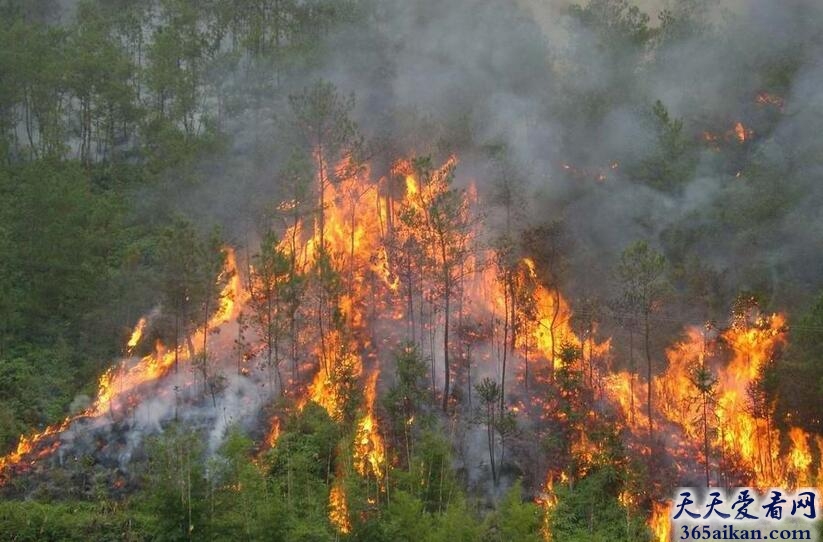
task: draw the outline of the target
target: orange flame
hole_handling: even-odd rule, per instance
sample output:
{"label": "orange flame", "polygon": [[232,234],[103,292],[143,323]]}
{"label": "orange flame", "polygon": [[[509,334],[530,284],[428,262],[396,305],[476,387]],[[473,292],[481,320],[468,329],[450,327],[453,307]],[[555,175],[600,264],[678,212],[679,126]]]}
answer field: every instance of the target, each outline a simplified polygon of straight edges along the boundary
{"label": "orange flame", "polygon": [[329,519],[341,534],[348,534],[351,530],[351,524],[349,516],[348,506],[345,491],[339,479],[335,479],[330,490],[329,499]]}
{"label": "orange flame", "polygon": [[658,502],[653,502],[651,516],[648,525],[652,532],[654,542],[671,542],[671,522],[670,518],[671,508],[671,502],[666,502],[662,503]]}
{"label": "orange flame", "polygon": [[272,417],[270,424],[270,429],[266,437],[265,442],[269,448],[273,448],[276,444],[280,436],[281,432],[281,423],[279,417]]}
{"label": "orange flame", "polygon": [[129,339],[127,343],[127,351],[130,355],[134,349],[137,345],[142,337],[144,331],[147,323],[147,319],[145,317],[141,317],[133,330]]}
{"label": "orange flame", "polygon": [[[66,430],[73,421],[79,418],[97,418],[107,414],[118,408],[129,407],[131,396],[135,389],[147,383],[154,381],[166,375],[174,363],[174,353],[167,351],[158,340],[155,352],[144,357],[131,367],[123,360],[103,373],[99,379],[97,395],[91,406],[76,416],[71,416],[39,433],[28,436],[21,436],[16,450],[6,456],[0,458],[0,473],[9,467],[21,464],[25,461],[34,462],[53,453],[60,445],[59,439],[48,447],[38,451],[39,443],[49,436],[58,434]],[[214,316],[210,319],[208,327],[210,329],[226,323],[237,316],[238,310],[235,306],[235,300],[242,296],[240,280],[236,272],[236,261],[234,251],[226,247],[227,261],[223,272],[231,277],[221,293],[221,304]],[[127,344],[129,351],[138,344],[146,325],[146,319],[141,317]],[[202,346],[204,329],[196,331],[189,342],[195,346],[195,355]],[[179,353],[178,359],[187,361],[187,354],[184,350]],[[4,482],[0,478],[0,486]]]}
{"label": "orange flame", "polygon": [[365,401],[366,413],[358,423],[354,446],[354,467],[361,476],[365,476],[370,473],[382,484],[384,476],[385,460],[385,450],[382,437],[379,432],[377,419],[374,413],[374,404],[376,396],[376,387],[379,371],[373,371],[370,375],[365,390]]}
{"label": "orange flame", "polygon": [[739,142],[743,143],[752,138],[754,134],[752,130],[744,126],[743,123],[738,121],[734,124],[733,131],[734,135]]}

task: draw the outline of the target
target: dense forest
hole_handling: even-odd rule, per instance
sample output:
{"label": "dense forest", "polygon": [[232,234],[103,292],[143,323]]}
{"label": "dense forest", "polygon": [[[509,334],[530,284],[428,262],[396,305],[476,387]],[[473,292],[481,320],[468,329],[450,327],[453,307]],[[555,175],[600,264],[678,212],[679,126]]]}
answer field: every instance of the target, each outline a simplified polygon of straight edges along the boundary
{"label": "dense forest", "polygon": [[671,500],[677,487],[822,487],[823,470],[823,4],[816,0],[658,0],[516,0],[0,0],[0,540],[669,541]]}

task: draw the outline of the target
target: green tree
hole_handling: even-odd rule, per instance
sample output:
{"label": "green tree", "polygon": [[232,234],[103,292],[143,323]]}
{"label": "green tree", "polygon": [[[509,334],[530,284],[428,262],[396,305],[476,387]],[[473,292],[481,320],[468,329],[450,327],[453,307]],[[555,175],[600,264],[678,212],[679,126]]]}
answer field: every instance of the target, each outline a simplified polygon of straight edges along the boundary
{"label": "green tree", "polygon": [[483,540],[491,541],[501,541],[541,542],[543,538],[541,531],[543,525],[542,510],[532,502],[522,500],[522,483],[518,479],[506,493],[499,504],[496,511],[487,516],[485,524],[486,533]]}
{"label": "green tree", "polygon": [[592,541],[597,542],[619,541],[628,542],[649,541],[649,534],[641,516],[630,516],[618,498],[624,487],[623,475],[612,465],[604,464],[591,469],[573,488],[562,486],[557,488],[558,503],[551,513],[549,530],[552,534],[553,539],[574,542]]}
{"label": "green tree", "polygon": [[[189,221],[178,219],[174,224],[163,231],[159,242],[158,253],[161,274],[160,281],[164,315],[171,320],[171,331],[176,371],[178,371],[180,340],[185,338],[190,360],[198,362],[204,378],[204,384],[209,390],[208,354],[207,347],[209,319],[218,306],[223,287],[229,277],[223,272],[226,256],[216,232],[206,238],[196,231]],[[196,347],[191,341],[191,334],[199,326],[204,330],[202,350],[199,361],[195,359]]]}
{"label": "green tree", "polygon": [[392,420],[395,432],[402,432],[402,441],[407,465],[411,468],[411,462],[414,451],[414,427],[420,424],[419,416],[422,414],[421,409],[426,393],[426,366],[418,349],[411,341],[401,345],[395,354],[395,369],[396,381],[384,397],[384,402]]}
{"label": "green tree", "polygon": [[150,535],[157,540],[191,540],[199,536],[207,527],[207,481],[205,477],[202,440],[196,433],[187,431],[176,425],[166,429],[162,437],[155,437],[149,444],[150,449],[146,478],[148,491],[144,494],[143,507],[154,519]]}
{"label": "green tree", "polygon": [[147,86],[151,91],[154,104],[153,109],[153,120],[158,127],[168,122],[172,127],[181,129],[186,136],[191,137],[197,134],[202,123],[200,116],[206,113],[201,108],[202,83],[208,51],[207,42],[200,28],[200,13],[195,4],[179,0],[161,0],[160,4],[163,23],[156,29],[153,42],[149,46],[147,53],[149,62],[146,73]]}
{"label": "green tree", "polygon": [[632,177],[653,187],[667,191],[678,190],[693,177],[698,160],[697,149],[692,137],[685,132],[682,119],[671,118],[665,106],[658,99],[652,108],[651,123],[656,134],[656,143],[649,155],[638,164],[631,172]]}
{"label": "green tree", "polygon": [[482,423],[486,425],[488,450],[493,483],[497,483],[496,457],[495,446],[495,428],[498,421],[496,413],[498,409],[498,404],[501,391],[499,384],[487,376],[479,383],[475,387],[482,404],[480,411],[480,418]]}
{"label": "green tree", "polygon": [[337,447],[340,436],[340,429],[323,408],[314,403],[308,403],[302,411],[288,419],[276,446],[266,454],[265,462],[272,489],[285,507],[281,518],[285,523],[286,540],[328,540],[334,538],[332,527],[328,521],[328,499],[330,486],[334,473]]}
{"label": "green tree", "polygon": [[257,464],[248,458],[253,451],[253,442],[244,434],[234,427],[229,432],[216,457],[208,463],[210,487],[210,533],[216,539],[225,540],[236,538],[238,532],[249,539],[285,540],[285,523],[282,518],[285,513],[279,496],[270,491],[265,474]]}
{"label": "green tree", "polygon": [[69,63],[67,81],[68,87],[78,102],[77,121],[77,132],[80,142],[78,151],[80,161],[87,164],[96,159],[105,158],[112,153],[118,132],[121,139],[127,139],[129,130],[134,130],[136,117],[134,98],[129,81],[132,76],[133,67],[123,48],[111,37],[111,19],[105,17],[90,3],[85,2],[78,6],[77,21],[69,38]]}
{"label": "green tree", "polygon": [[819,353],[823,347],[823,296],[818,296],[806,313],[801,316],[791,328],[791,340],[784,356],[779,362],[779,369],[777,379],[777,408],[776,419],[790,418],[792,422],[810,431],[823,432],[823,420],[820,415],[819,398],[823,392],[823,365],[819,361]]}

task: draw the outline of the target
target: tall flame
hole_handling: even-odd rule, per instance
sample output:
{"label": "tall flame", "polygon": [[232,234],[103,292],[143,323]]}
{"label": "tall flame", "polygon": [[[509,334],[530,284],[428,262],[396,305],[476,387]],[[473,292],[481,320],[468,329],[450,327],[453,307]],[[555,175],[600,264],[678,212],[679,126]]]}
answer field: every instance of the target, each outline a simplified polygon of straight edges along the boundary
{"label": "tall flame", "polygon": [[147,323],[147,319],[145,317],[141,317],[133,330],[127,343],[127,350],[130,355],[136,346],[137,346],[141,339]]}
{"label": "tall flame", "polygon": [[341,534],[348,534],[351,530],[351,524],[345,490],[339,479],[335,479],[330,489],[329,502],[329,519]]}
{"label": "tall flame", "polygon": [[379,371],[373,371],[369,376],[365,390],[365,406],[366,412],[359,422],[357,428],[354,445],[354,467],[361,476],[372,475],[382,484],[384,478],[385,460],[385,451],[382,437],[379,432],[377,419],[374,413],[374,405],[376,397],[376,387]]}
{"label": "tall flame", "polygon": [[649,522],[649,526],[652,532],[654,542],[671,542],[671,522],[670,518],[671,512],[671,502],[666,502],[662,503],[658,502],[653,502],[651,516]]}

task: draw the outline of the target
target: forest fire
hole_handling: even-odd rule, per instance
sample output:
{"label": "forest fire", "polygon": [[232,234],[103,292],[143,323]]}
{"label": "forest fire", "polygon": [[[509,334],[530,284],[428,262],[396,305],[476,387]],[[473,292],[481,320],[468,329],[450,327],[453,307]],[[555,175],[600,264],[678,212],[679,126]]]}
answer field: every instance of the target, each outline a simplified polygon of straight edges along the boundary
{"label": "forest fire", "polygon": [[361,476],[373,475],[381,486],[384,478],[385,462],[385,452],[383,440],[380,434],[377,419],[374,413],[374,408],[376,396],[376,389],[379,372],[375,371],[369,376],[365,390],[365,414],[358,423],[354,445],[354,467]]}
{"label": "forest fire", "polygon": [[735,124],[733,128],[735,138],[741,143],[745,142],[753,137],[754,133],[751,129],[747,128],[744,124],[738,121]]}
{"label": "forest fire", "polygon": [[131,335],[127,343],[127,350],[130,355],[136,346],[137,346],[141,339],[147,323],[147,319],[145,317],[141,317],[131,334]]}
{"label": "forest fire", "polygon": [[764,107],[766,106],[770,106],[775,108],[780,111],[784,109],[785,102],[783,98],[777,95],[769,93],[764,91],[756,95],[755,102],[759,105]]}
{"label": "forest fire", "polygon": [[[360,540],[671,541],[682,533],[705,539],[714,512],[728,513],[733,488],[757,493],[756,521],[778,519],[760,508],[773,490],[783,491],[786,525],[803,522],[791,508],[809,508],[823,480],[823,267],[816,265],[823,236],[819,94],[822,13],[816,0],[702,3],[655,0],[368,2],[254,0],[250,2],[82,2],[8,0],[0,9],[0,288],[0,539],[177,540]],[[679,504],[703,513],[674,520]],[[717,490],[723,505],[697,501]]]}
{"label": "forest fire", "polygon": [[[131,360],[125,359],[102,374],[99,380],[96,398],[88,408],[76,415],[68,417],[59,424],[48,427],[42,432],[29,436],[21,436],[17,449],[9,455],[0,458],[0,486],[5,479],[6,470],[14,470],[24,463],[33,463],[50,455],[60,447],[59,435],[68,429],[74,421],[81,419],[97,419],[106,416],[122,415],[135,402],[143,399],[139,395],[141,387],[163,378],[174,366],[176,361],[191,359],[200,352],[211,330],[237,317],[235,299],[242,299],[241,285],[237,274],[234,251],[227,248],[226,265],[222,273],[226,278],[226,284],[220,295],[221,302],[205,329],[198,330],[186,341],[191,347],[186,351],[178,352],[177,356],[158,341],[154,352],[131,364]],[[145,318],[141,318],[131,335],[127,345],[129,352],[138,346],[147,323]],[[52,443],[43,448],[40,443],[51,437],[55,437]]]}
{"label": "forest fire", "polygon": [[[770,425],[770,407],[752,408],[751,386],[786,341],[785,316],[753,314],[737,320],[724,332],[687,328],[684,340],[668,348],[666,369],[649,383],[632,372],[608,370],[612,339],[597,337],[597,323],[575,315],[567,301],[535,259],[524,255],[503,269],[496,249],[467,250],[485,234],[473,227],[472,214],[473,191],[459,192],[449,184],[457,159],[451,156],[440,168],[407,159],[394,163],[392,178],[371,182],[369,167],[355,167],[348,159],[335,169],[339,182],[324,184],[324,218],[308,226],[302,217],[290,225],[273,248],[292,269],[307,276],[308,294],[314,305],[305,313],[317,323],[302,328],[294,342],[310,353],[308,385],[301,385],[297,370],[290,392],[299,411],[311,401],[321,406],[332,420],[342,424],[355,406],[348,404],[352,388],[360,383],[365,391],[359,417],[354,421],[351,464],[357,476],[377,481],[377,494],[384,492],[390,459],[377,414],[378,344],[400,342],[403,334],[377,328],[381,319],[405,322],[405,334],[422,345],[443,341],[438,354],[444,357],[443,409],[454,408],[448,386],[455,361],[449,361],[449,320],[456,305],[462,322],[492,322],[492,335],[498,336],[514,367],[528,374],[530,363],[550,380],[562,369],[581,376],[580,384],[593,390],[600,385],[632,434],[642,435],[655,423],[683,450],[694,449],[698,455],[673,455],[687,474],[695,474],[703,464],[708,483],[729,482],[721,457],[736,456],[752,476],[735,482],[757,485],[800,484],[813,480],[812,438],[798,428],[791,429],[784,447],[778,430]],[[95,418],[122,412],[137,400],[143,385],[166,377],[178,361],[196,360],[212,333],[254,307],[254,298],[266,285],[258,275],[264,271],[251,265],[250,293],[243,287],[234,252],[227,249],[220,303],[208,322],[184,341],[190,348],[170,349],[158,342],[154,352],[134,363],[124,360],[101,376],[96,400],[81,416]],[[74,417],[20,442],[16,451],[0,461],[0,470],[49,455],[61,444],[56,437],[48,447],[38,444],[68,429]],[[328,519],[342,535],[353,530],[344,481],[347,472],[338,465],[328,498]],[[568,449],[578,463],[577,476],[584,477],[602,449],[584,431],[574,432]],[[567,477],[566,472],[550,471],[539,502],[545,511],[544,539],[550,539],[548,518],[557,501],[551,484],[556,476]],[[557,411],[557,398],[531,397],[542,424],[553,418],[568,423],[568,415]],[[655,503],[648,526],[661,541],[669,538],[667,509]],[[264,445],[276,447],[282,430],[280,415],[271,416]],[[146,318],[139,320],[126,345],[132,353],[144,339],[148,325]],[[651,421],[643,408],[650,388],[657,400]],[[733,135],[743,143],[752,133],[738,122]],[[528,416],[529,408],[519,400],[510,409],[515,416]],[[595,409],[584,404],[586,424],[597,417]],[[475,362],[491,367],[494,357],[478,356]],[[480,332],[466,336],[479,343],[490,339]],[[634,497],[623,491],[620,502],[629,507]],[[730,354],[728,362],[718,353],[725,344]],[[644,444],[637,452],[648,456],[652,451]],[[699,368],[707,381],[696,380]],[[471,300],[457,304],[460,294]],[[432,383],[437,377],[432,363]]]}
{"label": "forest fire", "polygon": [[341,534],[348,534],[351,530],[351,521],[349,515],[348,505],[346,500],[345,491],[341,483],[336,479],[332,485],[330,490],[329,501],[329,520],[337,529]]}
{"label": "forest fire", "polygon": [[721,146],[724,142],[729,143],[743,144],[749,142],[754,138],[755,134],[754,130],[746,126],[742,121],[736,121],[729,129],[724,132],[703,131],[700,137],[705,144],[710,148],[716,151],[720,150]]}
{"label": "forest fire", "polygon": [[649,526],[653,534],[653,540],[656,542],[671,542],[671,508],[670,503],[666,502],[665,503],[655,502],[652,505],[652,512],[649,522]]}

